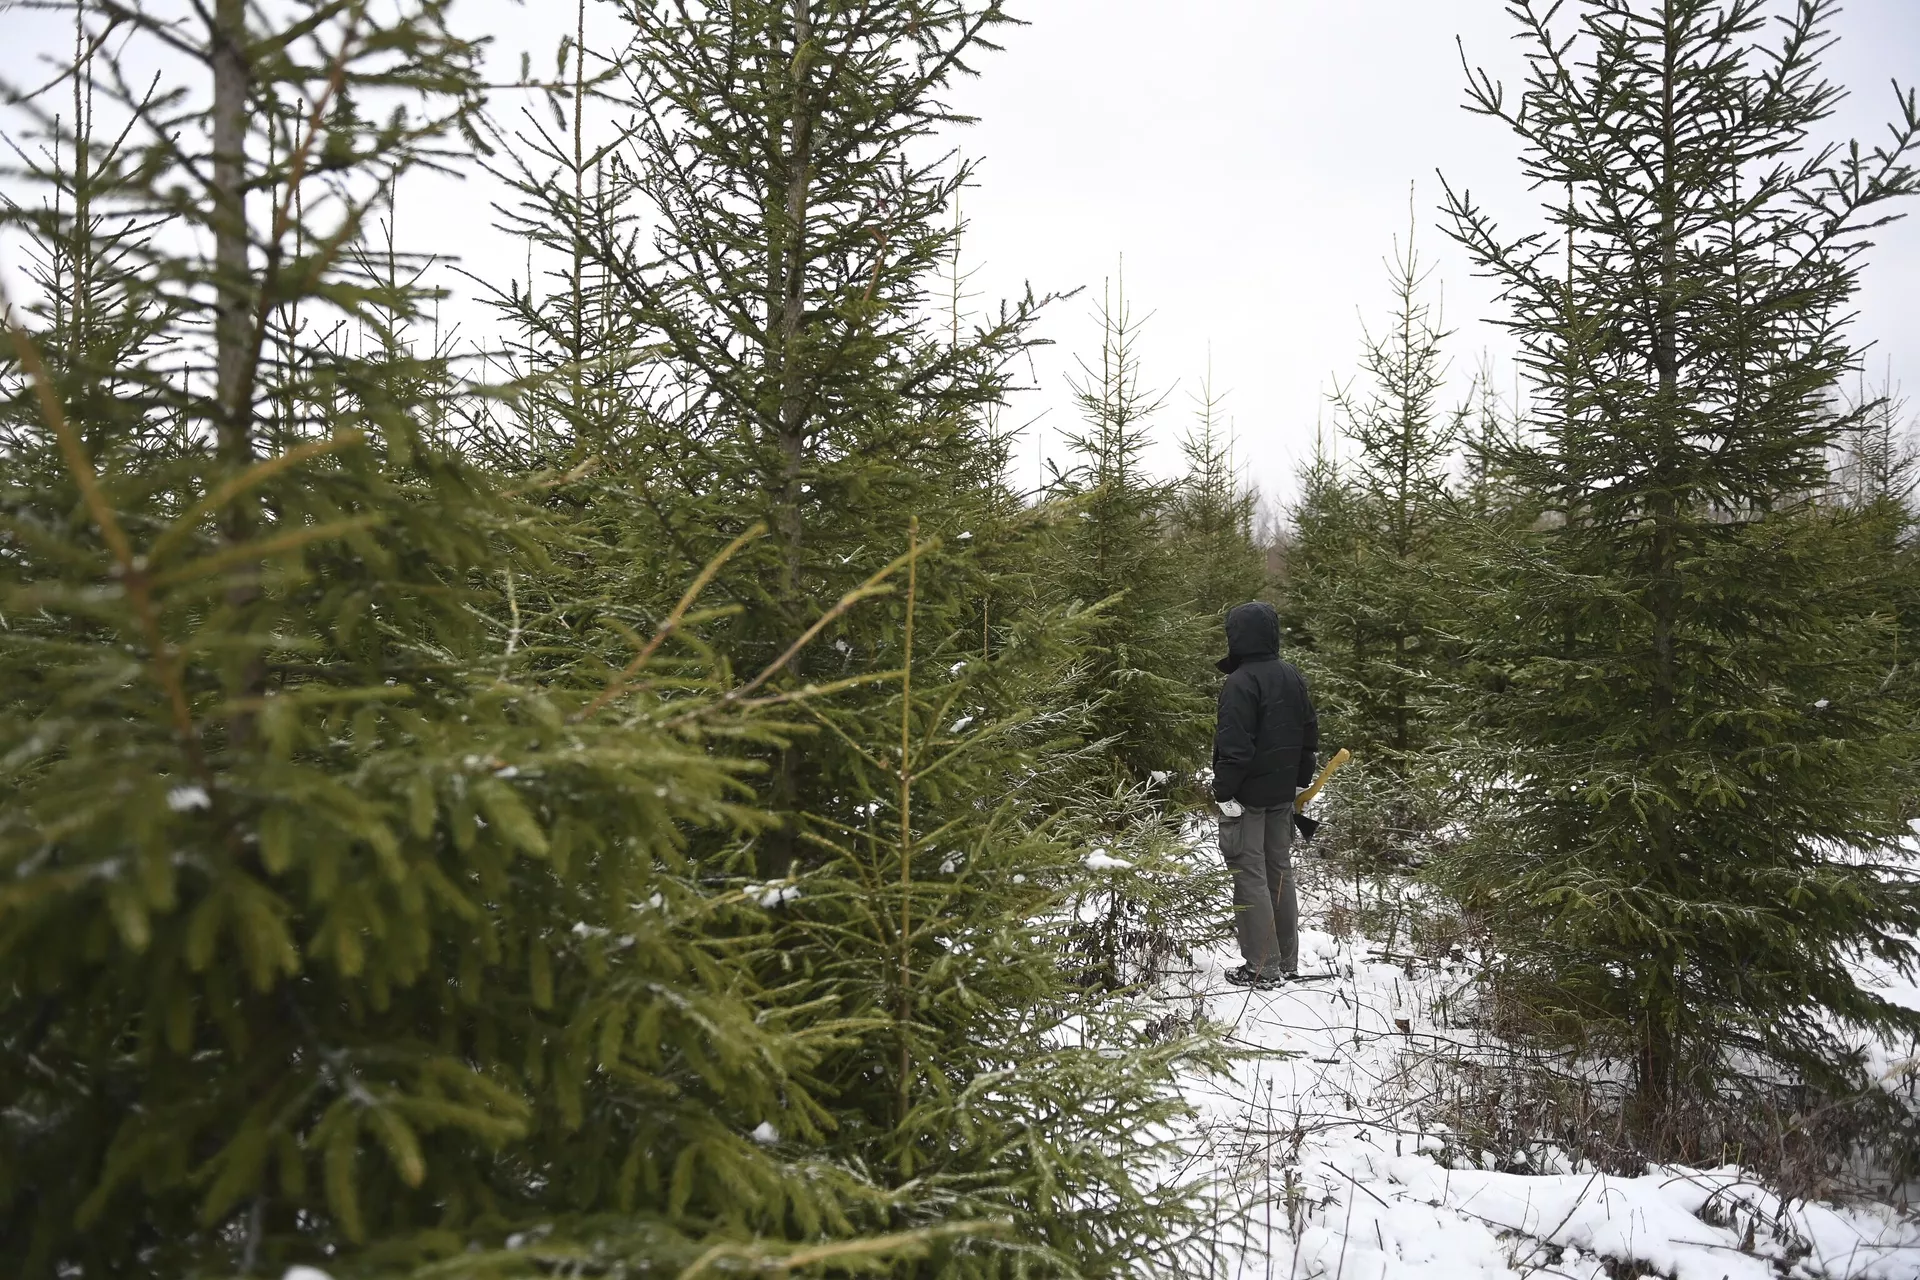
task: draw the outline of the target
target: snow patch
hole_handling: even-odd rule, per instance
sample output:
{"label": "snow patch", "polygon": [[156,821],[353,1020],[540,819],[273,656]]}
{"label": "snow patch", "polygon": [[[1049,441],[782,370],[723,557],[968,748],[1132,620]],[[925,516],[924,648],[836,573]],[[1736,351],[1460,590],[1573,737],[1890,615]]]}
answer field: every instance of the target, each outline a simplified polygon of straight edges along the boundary
{"label": "snow patch", "polygon": [[770,883],[768,884],[749,884],[744,891],[748,899],[765,909],[771,910],[798,899],[802,896],[799,886],[788,883]]}
{"label": "snow patch", "polygon": [[188,785],[171,789],[168,793],[167,802],[170,809],[175,812],[186,812],[207,809],[211,803],[209,793],[200,785]]}
{"label": "snow patch", "polygon": [[[1161,991],[1170,1009],[1203,1010],[1250,1053],[1223,1076],[1186,1079],[1182,1089],[1197,1115],[1183,1142],[1195,1168],[1206,1169],[1220,1240],[1213,1280],[1602,1280],[1628,1269],[1684,1280],[1920,1280],[1920,1219],[1881,1203],[1784,1203],[1741,1168],[1652,1167],[1636,1177],[1602,1174],[1555,1147],[1529,1152],[1530,1173],[1490,1169],[1443,1126],[1419,1115],[1420,1097],[1438,1082],[1429,1070],[1436,1057],[1493,1047],[1446,1013],[1472,978],[1465,966],[1445,961],[1383,963],[1379,941],[1305,927],[1301,935],[1301,971],[1308,979],[1271,992],[1232,988],[1223,973],[1241,960],[1229,943],[1195,955],[1195,972],[1172,976]],[[1302,872],[1303,924],[1313,925],[1330,903],[1309,863]],[[1881,995],[1920,999],[1909,981],[1883,978]]]}

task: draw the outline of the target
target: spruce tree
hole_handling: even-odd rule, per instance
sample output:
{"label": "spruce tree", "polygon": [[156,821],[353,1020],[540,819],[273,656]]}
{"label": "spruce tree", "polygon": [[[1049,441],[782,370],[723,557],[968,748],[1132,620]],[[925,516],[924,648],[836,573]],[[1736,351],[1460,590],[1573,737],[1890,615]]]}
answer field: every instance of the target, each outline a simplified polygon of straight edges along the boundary
{"label": "spruce tree", "polygon": [[1253,536],[1257,495],[1237,471],[1231,427],[1221,421],[1223,398],[1214,392],[1210,372],[1199,393],[1194,423],[1180,441],[1187,468],[1171,497],[1170,526],[1199,615],[1223,620],[1230,608],[1262,595],[1268,586],[1265,556]]}
{"label": "spruce tree", "polygon": [[[1831,483],[1823,499],[1830,505],[1852,513],[1867,528],[1871,559],[1885,568],[1891,595],[1885,607],[1897,626],[1893,664],[1881,682],[1878,695],[1901,706],[1909,716],[1920,717],[1920,669],[1913,658],[1920,643],[1920,535],[1920,511],[1915,504],[1917,458],[1905,399],[1889,381],[1875,391],[1861,381],[1853,394],[1835,403],[1845,422],[1836,448]],[[1920,779],[1910,759],[1903,768],[1904,810],[1910,817],[1920,815]]]}
{"label": "spruce tree", "polygon": [[[1524,429],[1520,406],[1496,392],[1491,363],[1484,360],[1475,380],[1475,394],[1464,414],[1458,513],[1468,518],[1453,525],[1452,533],[1472,538],[1478,526],[1531,522],[1533,515],[1528,508],[1528,496],[1503,469],[1502,459],[1510,453],[1513,441]],[[1471,570],[1472,560],[1462,567]]]}
{"label": "spruce tree", "polygon": [[1100,352],[1081,364],[1073,389],[1084,427],[1065,436],[1073,463],[1055,469],[1048,495],[1074,505],[1045,554],[1051,567],[1050,593],[1102,611],[1093,651],[1069,688],[1071,699],[1097,706],[1093,733],[1107,743],[1124,781],[1143,782],[1153,774],[1186,772],[1201,758],[1212,727],[1207,692],[1213,681],[1209,663],[1221,640],[1198,611],[1192,583],[1185,580],[1173,534],[1174,486],[1148,475],[1143,462],[1153,416],[1164,407],[1165,395],[1144,382],[1139,347],[1143,322],[1134,318],[1122,288],[1108,293],[1095,315],[1101,331]]}
{"label": "spruce tree", "polygon": [[[1009,384],[1012,357],[1025,348],[1036,301],[1028,298],[958,335],[932,315],[932,287],[958,232],[948,214],[972,167],[922,147],[933,130],[957,121],[943,97],[1008,20],[1000,4],[840,6],[767,2],[723,7],[617,5],[625,47],[598,53],[593,74],[575,74],[611,120],[609,141],[583,146],[570,129],[523,129],[500,167],[521,192],[510,223],[557,253],[568,276],[595,278],[590,290],[569,283],[546,327],[558,341],[546,358],[569,361],[571,294],[631,329],[596,360],[627,386],[605,444],[577,442],[630,498],[628,537],[643,546],[665,582],[691,571],[750,523],[765,523],[771,535],[727,567],[717,587],[742,608],[719,632],[726,655],[744,669],[765,661],[898,551],[909,519],[920,517],[929,537],[971,534],[975,500],[998,478],[982,421]],[[809,814],[851,819],[838,748],[775,750],[763,797],[783,821],[757,851],[763,878],[784,875],[803,852]],[[836,633],[841,659],[868,666],[888,644],[877,616],[856,612]],[[981,595],[978,580],[929,586]],[[793,674],[806,679],[823,659],[807,654]],[[552,383],[570,397],[569,375]]]}
{"label": "spruce tree", "polygon": [[1098,749],[1056,782],[1085,822],[1086,837],[1096,851],[1087,882],[1073,898],[1067,937],[1077,980],[1097,988],[1120,989],[1152,979],[1220,931],[1218,868],[1209,858],[1198,865],[1176,837],[1165,801],[1191,792],[1213,728],[1209,694],[1219,679],[1211,667],[1223,640],[1218,621],[1200,612],[1198,567],[1209,565],[1219,574],[1214,590],[1233,591],[1235,540],[1245,547],[1245,513],[1223,441],[1206,442],[1211,473],[1186,492],[1193,524],[1181,528],[1182,485],[1148,476],[1144,462],[1153,417],[1164,407],[1165,395],[1145,384],[1139,351],[1142,323],[1134,318],[1123,291],[1110,288],[1095,314],[1102,334],[1098,357],[1082,360],[1073,388],[1085,426],[1066,437],[1074,462],[1056,469],[1047,492],[1058,521],[1039,550],[1043,598],[1086,612],[1088,642],[1074,664],[1061,672],[1053,695],[1067,707],[1080,709],[1082,729]]}
{"label": "spruce tree", "polygon": [[[532,1271],[586,1258],[686,1267],[715,1249],[762,1257],[799,1237],[824,1264],[850,1251],[870,1261],[928,1247],[855,1229],[885,1198],[856,1172],[753,1140],[757,1124],[802,1134],[823,1122],[806,1074],[825,1044],[761,1006],[740,944],[760,912],[738,893],[704,887],[683,854],[690,830],[752,831],[740,761],[708,744],[771,739],[739,689],[689,651],[708,579],[615,659],[515,587],[550,571],[548,522],[467,463],[436,430],[457,392],[441,359],[405,341],[426,297],[365,241],[405,173],[456,142],[476,102],[476,47],[446,29],[442,5],[305,7],[268,14],[223,0],[192,25],[118,5],[106,19],[81,10],[76,75],[96,82],[126,131],[83,139],[28,102],[25,122],[60,160],[12,176],[65,194],[8,214],[41,248],[43,297],[6,317],[0,516],[0,869],[0,1090],[0,1265],[10,1274],[274,1274],[302,1261],[367,1275],[501,1244],[515,1227],[541,1233],[493,1269]],[[206,81],[131,96],[125,68],[162,45]]]}
{"label": "spruce tree", "polygon": [[1354,443],[1353,456],[1337,466],[1323,447],[1302,473],[1302,497],[1292,513],[1299,537],[1292,563],[1289,613],[1312,647],[1328,745],[1353,749],[1361,762],[1341,791],[1341,840],[1361,856],[1403,859],[1442,821],[1453,770],[1443,757],[1452,733],[1451,685],[1457,663],[1449,632],[1459,588],[1457,499],[1449,475],[1462,441],[1466,412],[1441,406],[1448,373],[1442,347],[1448,335],[1423,294],[1430,276],[1418,258],[1411,229],[1387,262],[1394,307],[1386,330],[1365,336],[1360,365],[1365,387],[1340,383],[1332,398],[1340,434]]}
{"label": "spruce tree", "polygon": [[1497,747],[1478,780],[1498,802],[1471,855],[1449,863],[1445,875],[1509,948],[1513,972],[1560,1027],[1631,1059],[1640,1135],[1655,1147],[1693,1149],[1763,1114],[1772,1101],[1756,1062],[1782,1064],[1795,1084],[1872,1102],[1845,1034],[1853,1028],[1920,1030],[1920,1017],[1856,983],[1846,961],[1863,952],[1911,973],[1919,958],[1920,882],[1886,856],[1906,833],[1899,782],[1913,746],[1910,715],[1878,692],[1896,657],[1886,559],[1873,555],[1874,521],[1820,504],[1830,449],[1851,423],[1830,411],[1833,389],[1859,358],[1846,327],[1870,232],[1917,183],[1908,159],[1920,127],[1910,95],[1882,146],[1834,146],[1812,140],[1842,95],[1818,68],[1835,4],[1814,0],[1783,8],[1751,0],[1584,0],[1564,11],[1515,0],[1507,6],[1530,51],[1526,85],[1513,97],[1483,73],[1472,80],[1471,108],[1510,127],[1554,231],[1509,237],[1465,193],[1448,193],[1455,235],[1499,286],[1533,393],[1532,430],[1499,458],[1545,516],[1501,538],[1475,640],[1491,673],[1476,721]]}
{"label": "spruce tree", "polygon": [[1460,439],[1460,414],[1451,414],[1439,404],[1447,373],[1442,346],[1448,335],[1421,294],[1426,281],[1410,232],[1388,264],[1395,305],[1388,333],[1366,337],[1361,366],[1372,388],[1362,395],[1349,382],[1334,394],[1346,435],[1354,441],[1353,477],[1367,530],[1361,561],[1331,589],[1342,593],[1340,607],[1354,636],[1354,683],[1364,691],[1354,726],[1357,747],[1399,771],[1431,741],[1436,708],[1438,553],[1451,512],[1448,470]]}
{"label": "spruce tree", "polygon": [[[1174,1268],[1191,1209],[1183,1188],[1151,1186],[1145,1174],[1163,1154],[1151,1123],[1178,1111],[1170,1067],[1205,1047],[1190,1040],[1124,1048],[1133,1007],[1104,990],[1076,987],[1062,927],[1084,890],[1092,828],[1105,848],[1133,832],[1128,816],[1079,812],[1075,787],[1089,763],[1084,707],[1067,687],[1100,619],[1034,582],[1049,516],[1024,510],[1003,480],[1009,438],[996,426],[1037,300],[966,325],[948,286],[961,225],[953,205],[970,169],[923,150],[930,131],[953,120],[939,99],[1005,19],[998,5],[783,3],[704,8],[623,5],[627,45],[566,60],[555,127],[535,113],[502,140],[501,170],[519,192],[512,220],[557,267],[561,286],[537,301],[511,287],[501,301],[526,344],[515,360],[525,388],[491,446],[564,512],[583,571],[628,586],[641,617],[670,603],[667,586],[754,522],[771,531],[719,570],[712,590],[733,607],[704,630],[722,667],[763,669],[799,634],[819,637],[764,686],[765,697],[791,699],[798,730],[759,752],[758,797],[779,823],[745,841],[696,832],[689,853],[704,875],[761,902],[777,926],[769,939],[740,938],[772,1016],[831,1042],[817,1067],[821,1124],[768,1135],[778,1152],[829,1155],[887,1189],[888,1202],[852,1222],[874,1232],[951,1230],[924,1265],[930,1275],[1093,1274],[1139,1263]],[[620,126],[603,151],[574,140],[580,105],[611,113]],[[576,375],[603,386],[605,410],[573,407]]]}

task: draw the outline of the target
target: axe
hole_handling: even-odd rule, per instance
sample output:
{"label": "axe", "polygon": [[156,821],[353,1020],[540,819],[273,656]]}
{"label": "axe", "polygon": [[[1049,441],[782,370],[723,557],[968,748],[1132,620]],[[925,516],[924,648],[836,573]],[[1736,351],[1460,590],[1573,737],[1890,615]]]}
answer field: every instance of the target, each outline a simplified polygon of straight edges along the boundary
{"label": "axe", "polygon": [[1311,785],[1299,794],[1294,803],[1293,821],[1303,841],[1311,839],[1320,826],[1320,822],[1305,815],[1304,810],[1311,800],[1315,798],[1334,773],[1351,760],[1351,752],[1343,747],[1324,767]]}

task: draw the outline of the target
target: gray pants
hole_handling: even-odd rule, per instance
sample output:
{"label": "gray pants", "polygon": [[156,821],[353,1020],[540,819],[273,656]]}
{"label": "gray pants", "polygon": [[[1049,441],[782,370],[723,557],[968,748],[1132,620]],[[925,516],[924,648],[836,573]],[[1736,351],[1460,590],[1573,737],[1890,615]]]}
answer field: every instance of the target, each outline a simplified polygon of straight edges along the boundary
{"label": "gray pants", "polygon": [[1246,965],[1264,977],[1274,977],[1298,971],[1298,910],[1295,880],[1290,855],[1293,827],[1291,806],[1264,809],[1246,808],[1238,818],[1221,817],[1219,836],[1221,854],[1232,873],[1238,945]]}

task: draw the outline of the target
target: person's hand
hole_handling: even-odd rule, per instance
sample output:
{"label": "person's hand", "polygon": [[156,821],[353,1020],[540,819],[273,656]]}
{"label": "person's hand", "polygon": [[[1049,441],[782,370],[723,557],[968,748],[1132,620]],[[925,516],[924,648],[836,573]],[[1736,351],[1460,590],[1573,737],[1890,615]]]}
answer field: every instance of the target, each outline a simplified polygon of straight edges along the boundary
{"label": "person's hand", "polygon": [[1236,818],[1244,814],[1244,808],[1237,800],[1226,800],[1219,803],[1218,807],[1222,816],[1229,818]]}

